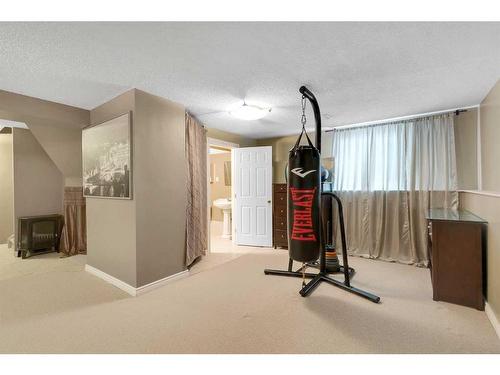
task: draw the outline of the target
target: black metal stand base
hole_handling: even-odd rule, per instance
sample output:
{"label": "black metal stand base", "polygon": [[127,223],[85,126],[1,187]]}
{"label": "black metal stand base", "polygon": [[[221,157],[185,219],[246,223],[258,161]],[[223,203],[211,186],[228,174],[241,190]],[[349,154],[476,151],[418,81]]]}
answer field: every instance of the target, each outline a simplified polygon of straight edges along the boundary
{"label": "black metal stand base", "polygon": [[290,257],[288,265],[288,269],[287,271],[283,270],[279,270],[267,269],[264,270],[264,274],[267,275],[290,276],[288,277],[301,277],[312,278],[316,276],[316,274],[312,273],[308,273],[302,274],[302,271],[301,273],[303,267],[299,268],[299,270],[295,271],[292,270],[293,265],[293,261]]}
{"label": "black metal stand base", "polygon": [[[321,282],[325,282],[365,298],[375,303],[380,302],[380,297],[368,292],[359,289],[346,284],[346,282],[341,282],[330,277],[328,273],[302,273],[302,267],[295,271],[292,270],[293,260],[289,259],[289,269],[285,271],[286,270],[265,269],[263,274],[268,275],[284,276],[302,278],[304,277],[312,280],[303,287],[299,292],[302,297],[307,297]],[[349,284],[351,279],[355,272],[353,268],[349,267]],[[340,270],[334,273],[340,273],[345,274],[343,266],[340,266]],[[318,268],[318,264],[312,264],[307,266]]]}
{"label": "black metal stand base", "polygon": [[[325,282],[329,284],[340,288],[344,290],[362,297],[372,302],[376,303],[380,303],[380,297],[350,285],[351,278],[354,274],[354,269],[348,266],[347,244],[343,216],[343,208],[340,199],[334,194],[330,192],[323,192],[322,195],[327,196],[337,201],[339,218],[342,247],[342,252],[343,264],[336,273],[342,273],[344,276],[344,281],[339,281],[330,277],[326,267],[325,248],[332,246],[330,245],[323,245],[320,254],[320,262],[309,263],[305,266],[300,267],[297,271],[293,271],[293,260],[289,258],[288,270],[284,270],[264,269],[264,275],[272,275],[293,277],[306,278],[311,279],[299,292],[302,297],[308,297],[320,283]],[[305,267],[310,267],[319,268],[319,273],[302,273]]]}
{"label": "black metal stand base", "polygon": [[380,301],[380,297],[370,293],[346,284],[346,283],[334,279],[330,277],[326,274],[320,272],[301,289],[299,293],[302,297],[306,297],[322,282],[326,282],[330,284],[357,295],[367,299],[372,302],[377,303]]}

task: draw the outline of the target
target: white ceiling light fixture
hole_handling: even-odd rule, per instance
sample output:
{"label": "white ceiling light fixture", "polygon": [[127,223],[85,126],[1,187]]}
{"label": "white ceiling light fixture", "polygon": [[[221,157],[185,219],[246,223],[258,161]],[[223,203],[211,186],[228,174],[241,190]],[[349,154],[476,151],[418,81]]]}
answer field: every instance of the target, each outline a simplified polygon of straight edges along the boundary
{"label": "white ceiling light fixture", "polygon": [[261,119],[271,112],[272,108],[265,108],[254,105],[250,105],[244,102],[244,103],[229,111],[231,115],[239,119],[249,121]]}

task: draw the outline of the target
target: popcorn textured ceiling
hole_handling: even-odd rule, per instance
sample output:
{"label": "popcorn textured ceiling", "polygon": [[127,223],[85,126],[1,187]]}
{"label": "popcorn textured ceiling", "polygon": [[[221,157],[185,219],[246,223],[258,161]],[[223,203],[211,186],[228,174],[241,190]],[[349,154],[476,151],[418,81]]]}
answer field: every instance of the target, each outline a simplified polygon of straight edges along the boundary
{"label": "popcorn textured ceiling", "polygon": [[[300,95],[297,89],[304,83],[316,94],[324,117],[324,126],[336,126],[478,104],[500,77],[500,23],[93,23],[0,23],[0,89],[88,109],[92,109],[130,88],[138,88],[182,104],[207,126],[255,138],[262,138],[298,133],[300,124]],[[247,103],[273,107],[272,112],[263,119],[249,122],[236,119],[226,112],[229,107],[245,99]],[[309,107],[309,119],[313,124],[313,117]]]}

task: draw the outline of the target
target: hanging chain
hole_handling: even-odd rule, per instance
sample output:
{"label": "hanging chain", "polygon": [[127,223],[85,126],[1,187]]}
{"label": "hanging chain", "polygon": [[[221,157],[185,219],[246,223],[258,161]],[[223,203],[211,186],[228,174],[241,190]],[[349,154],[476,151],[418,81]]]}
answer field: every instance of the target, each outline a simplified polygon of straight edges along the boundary
{"label": "hanging chain", "polygon": [[307,121],[306,118],[305,110],[306,108],[306,97],[304,96],[302,96],[301,103],[302,110],[301,123],[304,130],[306,122]]}

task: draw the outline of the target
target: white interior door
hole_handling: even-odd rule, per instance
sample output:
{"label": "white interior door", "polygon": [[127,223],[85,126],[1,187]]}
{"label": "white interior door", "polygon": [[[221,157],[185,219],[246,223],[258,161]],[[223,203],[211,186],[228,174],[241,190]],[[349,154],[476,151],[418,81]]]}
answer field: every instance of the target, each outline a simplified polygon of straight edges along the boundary
{"label": "white interior door", "polygon": [[232,150],[234,192],[233,221],[235,225],[235,243],[238,245],[261,246],[272,247],[272,146],[266,146],[264,147],[258,147],[238,148]]}

